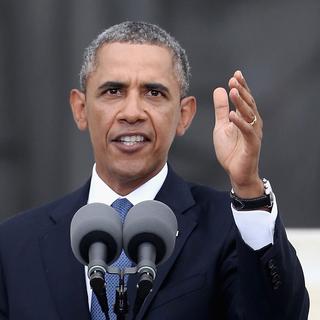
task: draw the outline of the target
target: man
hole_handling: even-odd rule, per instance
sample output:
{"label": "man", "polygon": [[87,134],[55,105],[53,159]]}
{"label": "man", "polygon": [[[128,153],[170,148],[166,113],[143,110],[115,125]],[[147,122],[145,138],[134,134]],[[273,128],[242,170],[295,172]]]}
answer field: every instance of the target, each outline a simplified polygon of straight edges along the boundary
{"label": "man", "polygon": [[[213,94],[216,124],[212,135],[217,158],[229,176],[232,188],[231,194],[218,192],[210,188],[185,182],[167,165],[168,152],[176,135],[183,135],[191,123],[196,111],[196,98],[187,94],[190,74],[188,61],[185,52],[175,40],[159,27],[145,23],[126,22],[108,29],[97,37],[87,49],[81,73],[81,90],[71,90],[70,101],[75,122],[80,130],[89,130],[95,161],[91,179],[85,186],[60,200],[17,216],[1,225],[0,233],[0,318],[13,320],[58,319],[90,319],[90,310],[95,308],[94,296],[86,283],[84,268],[73,256],[70,246],[69,234],[70,222],[75,212],[86,203],[101,202],[110,205],[123,196],[134,205],[144,200],[156,199],[167,204],[175,212],[179,230],[173,256],[159,268],[153,289],[135,319],[307,319],[309,301],[304,282],[302,270],[294,250],[288,242],[269,183],[260,177],[258,167],[262,135],[262,121],[253,98],[241,72],[237,70],[229,81],[229,97],[237,111],[230,111],[227,91],[218,87]],[[136,284],[133,276],[128,279],[129,303],[133,304]],[[110,310],[109,318],[115,318]]]}

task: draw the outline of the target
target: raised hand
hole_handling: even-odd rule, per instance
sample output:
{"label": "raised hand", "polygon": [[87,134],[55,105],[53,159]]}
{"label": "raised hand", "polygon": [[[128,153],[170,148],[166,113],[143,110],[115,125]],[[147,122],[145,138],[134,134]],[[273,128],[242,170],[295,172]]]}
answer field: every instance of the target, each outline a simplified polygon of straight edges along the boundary
{"label": "raised hand", "polygon": [[235,111],[230,110],[228,95],[227,91],[223,88],[218,88],[213,91],[213,100],[215,112],[215,126],[213,132],[213,141],[217,158],[220,163],[229,176],[234,191],[240,198],[252,198],[257,197],[263,194],[264,190],[262,181],[259,176],[259,161],[262,137],[262,132],[263,122],[258,112],[256,104],[248,86],[240,71],[236,71],[229,81],[229,97],[235,108]]}

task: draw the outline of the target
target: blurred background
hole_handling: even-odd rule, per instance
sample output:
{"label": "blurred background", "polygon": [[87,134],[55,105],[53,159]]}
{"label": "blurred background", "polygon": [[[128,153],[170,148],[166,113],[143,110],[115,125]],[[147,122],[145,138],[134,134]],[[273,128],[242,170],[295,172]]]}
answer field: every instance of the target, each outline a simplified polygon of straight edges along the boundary
{"label": "blurred background", "polygon": [[128,0],[120,1],[94,0],[30,0],[26,1],[10,0],[0,0],[0,9],[0,193],[3,200],[0,212],[0,220],[23,210],[56,198],[76,188],[89,178],[93,161],[88,135],[77,131],[72,118],[68,101],[70,88],[78,87],[78,77],[84,49],[95,36],[107,27],[125,20],[142,20],[158,24],[175,36],[186,49],[190,59],[193,74],[190,94],[198,98],[198,113],[191,128],[185,136],[176,140],[169,160],[176,170],[187,179],[223,189],[229,189],[229,180],[217,163],[212,145],[212,130],[214,119],[211,94],[214,87],[227,85],[228,79],[237,68],[242,69],[254,94],[264,121],[264,137],[261,158],[261,175],[269,178],[276,193],[285,224],[289,227],[320,227],[320,214],[318,208],[318,199],[320,175],[320,146],[318,133],[320,112],[319,100],[320,88],[319,74],[320,68],[320,4],[318,0],[258,1],[210,1]]}
{"label": "blurred background", "polygon": [[187,51],[192,67],[192,83],[190,93],[198,98],[198,113],[191,128],[185,136],[176,140],[170,156],[171,165],[186,179],[228,190],[230,186],[226,175],[216,162],[212,144],[212,130],[214,122],[211,93],[213,88],[227,85],[228,80],[236,69],[242,69],[253,92],[264,122],[264,136],[260,167],[261,175],[271,180],[285,225],[289,228],[308,228],[317,239],[317,243],[320,248],[319,231],[310,229],[320,228],[319,196],[320,166],[319,119],[320,115],[319,95],[320,91],[320,0],[245,1],[155,0],[70,0],[66,1],[56,0],[0,0],[0,192],[2,201],[0,221],[18,212],[54,199],[80,186],[89,178],[93,162],[88,134],[78,132],[72,118],[68,100],[70,88],[78,87],[78,77],[84,49],[95,36],[109,26],[127,20],[142,20],[158,24],[175,36]]}

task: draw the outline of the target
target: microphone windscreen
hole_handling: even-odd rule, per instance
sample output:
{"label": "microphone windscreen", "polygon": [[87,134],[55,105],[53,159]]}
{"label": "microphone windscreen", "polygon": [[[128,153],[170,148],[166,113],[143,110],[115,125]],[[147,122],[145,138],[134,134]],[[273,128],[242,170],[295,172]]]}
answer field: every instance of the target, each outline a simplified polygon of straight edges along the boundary
{"label": "microphone windscreen", "polygon": [[169,207],[163,203],[155,200],[147,200],[149,201],[144,201],[132,207],[127,214],[123,227],[123,239],[124,251],[129,258],[136,263],[138,263],[138,248],[140,244],[147,242],[152,243],[156,249],[156,263],[157,265],[167,260],[171,255],[174,249],[175,242],[178,225],[175,215]]}
{"label": "microphone windscreen", "polygon": [[72,220],[70,228],[71,247],[75,256],[82,264],[87,265],[89,264],[89,249],[92,244],[98,242],[104,243],[107,248],[107,265],[109,265],[119,257],[122,249],[122,224],[119,216],[115,209],[107,205],[100,203],[91,203],[80,208],[75,214]]}

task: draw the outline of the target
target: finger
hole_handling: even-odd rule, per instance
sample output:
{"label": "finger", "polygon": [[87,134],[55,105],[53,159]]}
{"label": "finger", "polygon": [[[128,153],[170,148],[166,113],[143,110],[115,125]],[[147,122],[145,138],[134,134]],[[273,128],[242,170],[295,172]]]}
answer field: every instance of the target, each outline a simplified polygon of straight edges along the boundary
{"label": "finger", "polygon": [[234,88],[232,88],[229,93],[230,99],[234,105],[236,109],[236,110],[247,123],[251,123],[255,117],[255,114],[251,107],[246,103],[240,95],[238,89]]}
{"label": "finger", "polygon": [[250,92],[244,85],[240,83],[238,79],[234,77],[232,77],[229,81],[229,85],[230,89],[235,88],[237,89],[240,95],[245,102],[255,111],[257,111],[257,107],[254,99]]}
{"label": "finger", "polygon": [[251,93],[251,91],[247,83],[245,78],[240,70],[236,70],[238,71],[235,71],[234,76],[245,89],[250,93]]}
{"label": "finger", "polygon": [[216,125],[218,124],[222,124],[229,123],[229,106],[228,95],[225,89],[223,88],[216,88],[213,93],[213,101],[215,113]]}
{"label": "finger", "polygon": [[[245,139],[251,143],[259,143],[259,139],[261,142],[262,136],[262,124],[260,125],[256,124],[253,126],[242,118],[240,115],[233,111],[231,111],[229,117],[230,121],[240,130]],[[258,130],[254,129],[258,127]],[[259,138],[258,140],[256,139]]]}

